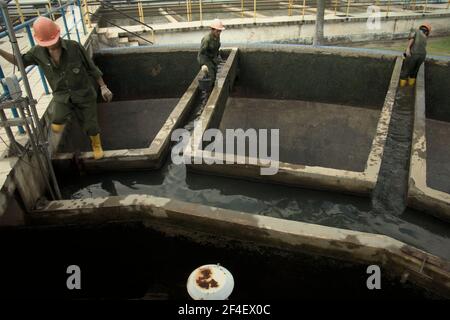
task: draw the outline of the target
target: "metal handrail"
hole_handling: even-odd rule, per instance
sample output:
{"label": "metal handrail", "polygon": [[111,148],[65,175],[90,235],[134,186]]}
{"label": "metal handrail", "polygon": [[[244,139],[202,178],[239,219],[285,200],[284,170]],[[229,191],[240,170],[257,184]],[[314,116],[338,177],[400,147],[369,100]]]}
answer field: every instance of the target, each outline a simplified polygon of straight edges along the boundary
{"label": "metal handrail", "polygon": [[99,0],[98,0],[100,3],[104,5],[107,4],[106,6],[110,8],[114,11],[119,13],[137,22],[142,25],[151,29],[151,30],[155,30],[152,27],[144,22],[142,22],[139,20],[125,13],[118,9],[117,9],[112,5],[105,1]]}
{"label": "metal handrail", "polygon": [[[74,29],[76,30],[77,38],[78,42],[81,42],[78,29],[78,24],[80,21],[82,22],[84,34],[86,34],[86,30],[84,25],[83,14],[81,10],[80,0],[67,0],[66,3],[48,11],[48,12],[41,15],[42,16],[50,17],[54,13],[61,12],[66,33],[61,35],[62,38],[66,37],[70,40],[70,32]],[[30,45],[32,48],[35,44],[34,39],[31,30],[31,26],[38,17],[34,17],[19,24],[14,27],[14,32],[25,29],[27,34]],[[71,6],[71,13],[73,17],[73,26],[69,29],[68,27],[64,9],[69,6]],[[45,93],[48,94],[50,93],[45,77],[44,73],[40,67],[38,67],[39,72],[42,84],[44,88]],[[76,4],[80,7],[80,20],[77,21],[73,6]],[[2,85],[4,92],[0,97],[0,99],[10,95],[7,88],[2,82]],[[27,74],[33,70],[37,66],[33,65],[26,68],[26,72]],[[0,39],[8,36],[8,31],[0,32]],[[6,77],[0,65],[0,80]],[[19,116],[16,110],[12,108],[13,116],[17,118]],[[24,129],[19,125],[19,133],[25,133]],[[19,77],[19,82],[23,79]]]}

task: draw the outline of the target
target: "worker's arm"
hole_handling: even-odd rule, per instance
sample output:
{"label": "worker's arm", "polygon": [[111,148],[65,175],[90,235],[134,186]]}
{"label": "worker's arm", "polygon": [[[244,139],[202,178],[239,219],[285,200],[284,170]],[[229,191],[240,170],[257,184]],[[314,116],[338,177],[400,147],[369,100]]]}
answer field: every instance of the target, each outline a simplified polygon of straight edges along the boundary
{"label": "worker's arm", "polygon": [[101,76],[95,80],[97,81],[97,82],[100,87],[102,96],[103,97],[105,101],[109,102],[112,100],[113,96],[112,92],[109,89],[106,85],[102,77]]}
{"label": "worker's arm", "polygon": [[17,65],[16,59],[15,59],[14,55],[5,51],[1,49],[0,50],[0,56],[1,56],[6,60],[11,63]]}
{"label": "worker's arm", "polygon": [[[34,53],[34,48],[33,48],[26,53],[22,55],[22,59],[25,67],[26,67],[33,64],[37,64],[34,58],[33,51]],[[0,50],[0,56],[1,56],[6,60],[11,63],[17,66],[18,64],[16,60],[14,55],[1,49]]]}
{"label": "worker's arm", "polygon": [[104,81],[102,77],[104,75],[89,56],[87,52],[83,46],[78,44],[84,64],[85,64],[88,74],[92,76],[96,81],[100,87],[102,96],[105,101],[109,102],[112,100],[113,96],[112,92],[109,90]]}
{"label": "worker's arm", "polygon": [[201,55],[206,55],[207,53],[208,47],[209,41],[208,43],[208,39],[206,36],[202,39],[200,48],[199,53]]}
{"label": "worker's arm", "polygon": [[405,51],[406,56],[411,56],[411,49],[414,43],[414,41],[416,33],[414,31],[410,33],[409,39],[407,47]]}
{"label": "worker's arm", "polygon": [[414,39],[409,39],[409,40],[406,50],[406,54],[408,57],[411,56],[411,49],[414,43]]}

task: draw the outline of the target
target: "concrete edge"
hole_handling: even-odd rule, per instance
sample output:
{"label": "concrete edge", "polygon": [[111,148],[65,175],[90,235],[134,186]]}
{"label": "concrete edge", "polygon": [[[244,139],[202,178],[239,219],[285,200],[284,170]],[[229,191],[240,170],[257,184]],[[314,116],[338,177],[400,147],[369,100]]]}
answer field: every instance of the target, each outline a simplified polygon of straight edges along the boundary
{"label": "concrete edge", "polygon": [[381,264],[395,275],[438,293],[446,297],[450,297],[450,262],[386,236],[317,225],[252,214],[146,195],[130,195],[99,198],[53,201],[42,210],[32,212],[28,215],[29,225],[64,225],[76,223],[102,223],[113,221],[143,220],[148,228],[167,228],[176,234],[182,233],[196,240],[199,232],[215,235],[212,241],[224,242],[222,237],[235,239],[292,251],[324,256],[359,263]]}
{"label": "concrete edge", "polygon": [[450,194],[431,188],[427,184],[427,169],[426,159],[427,155],[426,140],[426,115],[425,111],[426,107],[425,92],[425,64],[422,64],[416,80],[416,89],[413,136],[412,143],[409,177],[408,184],[408,205],[414,208],[425,211],[425,212],[443,220],[450,221]]}
{"label": "concrete edge", "polygon": [[[402,63],[401,59],[397,58],[393,69],[389,87],[381,113],[378,121],[376,133],[372,141],[372,145],[364,172],[349,171],[340,169],[301,165],[279,162],[279,171],[274,175],[261,175],[261,169],[266,167],[260,160],[247,157],[237,157],[235,164],[217,164],[218,159],[225,163],[226,155],[218,153],[213,157],[210,153],[199,149],[199,144],[194,137],[188,142],[192,149],[184,154],[191,159],[187,169],[199,172],[238,177],[251,180],[265,181],[294,186],[309,187],[314,189],[338,191],[351,194],[366,195],[370,194],[376,185],[378,174],[381,164],[384,147],[398,84]],[[237,72],[238,50],[234,48],[217,78],[217,84],[213,89],[199,120],[201,124],[201,137],[207,129],[217,124],[223,112]],[[311,48],[316,52],[322,52],[317,48]]]}
{"label": "concrete edge", "polygon": [[[190,110],[198,92],[198,79],[200,76],[200,71],[194,78],[190,85],[178,102],[150,144],[148,148],[134,149],[126,149],[110,150],[104,151],[104,159],[93,160],[93,152],[81,152],[77,158],[82,161],[82,165],[85,169],[89,170],[93,169],[98,170],[124,170],[142,168],[158,169],[161,165],[171,139],[171,132],[178,127]],[[57,153],[52,156],[52,161],[68,161],[74,158],[75,153],[70,152],[68,153]]]}
{"label": "concrete edge", "polygon": [[372,144],[370,153],[366,164],[365,173],[367,178],[375,183],[376,183],[380,169],[386,141],[390,124],[391,117],[399,82],[403,59],[398,56],[396,59],[387,93],[385,97],[385,101],[379,119],[375,136]]}

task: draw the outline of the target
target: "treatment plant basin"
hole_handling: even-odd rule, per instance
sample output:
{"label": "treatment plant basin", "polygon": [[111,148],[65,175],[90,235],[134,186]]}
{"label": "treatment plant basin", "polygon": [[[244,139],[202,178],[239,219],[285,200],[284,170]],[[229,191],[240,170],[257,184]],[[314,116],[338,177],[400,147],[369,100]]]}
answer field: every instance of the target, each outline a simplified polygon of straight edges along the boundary
{"label": "treatment plant basin", "polygon": [[[397,87],[402,61],[393,54],[341,49],[277,45],[227,48],[227,58],[217,76],[217,81],[206,102],[199,98],[198,70],[195,51],[184,48],[136,48],[101,51],[95,55],[96,62],[105,73],[105,80],[116,95],[115,102],[100,107],[107,144],[131,152],[113,155],[97,163],[83,154],[87,147],[77,143],[76,132],[70,129],[53,159],[64,200],[41,202],[28,217],[28,226],[20,232],[38,248],[48,246],[54,234],[76,244],[75,257],[98,271],[108,264],[123,277],[116,290],[108,286],[106,278],[98,274],[99,281],[90,296],[114,296],[140,298],[186,298],[185,284],[190,272],[200,265],[220,263],[234,272],[237,286],[233,298],[289,298],[297,292],[299,297],[450,297],[450,226],[425,212],[406,208],[408,188],[407,169],[399,182],[403,188],[392,188],[391,176],[400,175],[397,169],[409,167],[409,158],[396,157],[392,136],[403,120],[413,122],[413,90],[402,91]],[[275,175],[260,176],[261,163],[238,163],[227,165],[198,163],[176,164],[167,156],[177,143],[169,138],[176,128],[183,128],[193,119],[202,124],[201,129],[279,129],[279,170]],[[147,136],[149,142],[170,113],[179,106],[180,112],[164,136],[166,157],[158,157],[158,166],[146,165],[148,160],[137,157],[132,151],[143,146],[140,137]],[[380,265],[386,290],[368,292],[366,282],[368,265]],[[374,208],[374,200],[387,204],[393,199],[402,199],[394,210]],[[201,154],[203,158],[221,156],[220,152],[208,153],[202,142],[191,156]],[[405,126],[405,144],[411,144],[412,126]],[[404,119],[396,115],[401,108],[408,110]],[[5,233],[6,239],[17,239],[18,235]],[[81,156],[74,157],[75,149],[80,149]],[[124,63],[126,57],[137,64]],[[396,193],[397,198],[389,197],[389,193]],[[248,154],[240,155],[250,161]]]}

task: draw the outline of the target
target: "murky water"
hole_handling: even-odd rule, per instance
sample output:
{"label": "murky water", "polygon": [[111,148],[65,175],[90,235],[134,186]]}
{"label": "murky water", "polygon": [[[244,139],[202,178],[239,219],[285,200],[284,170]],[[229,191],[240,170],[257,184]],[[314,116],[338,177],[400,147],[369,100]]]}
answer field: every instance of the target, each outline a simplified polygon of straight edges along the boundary
{"label": "murky water", "polygon": [[[341,228],[386,235],[450,260],[450,225],[421,212],[406,208],[407,179],[408,175],[413,115],[412,105],[415,93],[411,87],[399,91],[393,113],[378,183],[373,193],[372,199],[270,184],[259,183],[230,178],[198,174],[187,171],[185,165],[176,165],[169,162],[159,171],[151,171],[93,174],[72,177],[63,181],[61,186],[64,198],[78,199],[82,198],[137,194],[146,194],[170,198],[256,214]],[[186,128],[192,128],[193,120],[201,114],[202,106],[205,102],[205,97],[200,95],[197,106],[193,111]]]}
{"label": "murky water", "polygon": [[414,211],[409,209],[400,214],[374,212],[371,207],[370,199],[325,192],[246,181],[236,179],[198,174],[187,172],[185,166],[169,163],[158,171],[112,173],[99,175],[89,175],[67,179],[62,187],[64,197],[74,199],[134,194],[146,194],[174,198],[180,200],[275,217],[318,224],[387,235],[450,260],[450,226],[426,214]]}

